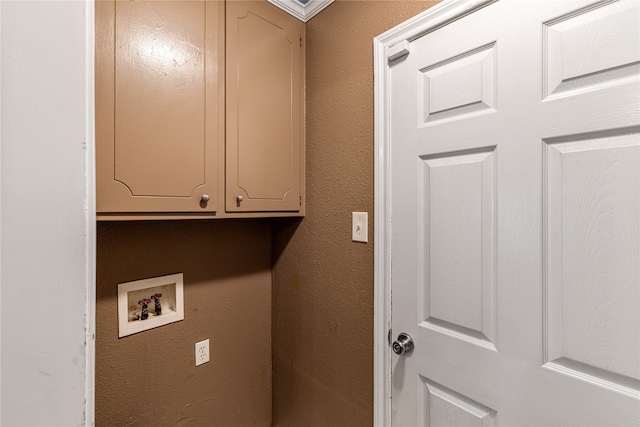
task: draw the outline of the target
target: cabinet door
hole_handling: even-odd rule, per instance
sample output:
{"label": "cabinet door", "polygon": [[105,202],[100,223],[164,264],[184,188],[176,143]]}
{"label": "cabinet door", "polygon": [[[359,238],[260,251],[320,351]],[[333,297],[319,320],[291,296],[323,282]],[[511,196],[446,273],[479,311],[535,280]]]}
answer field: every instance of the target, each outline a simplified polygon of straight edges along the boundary
{"label": "cabinet door", "polygon": [[303,181],[303,76],[304,68],[303,41],[304,23],[266,2],[232,2],[227,2],[227,77],[226,210],[232,212],[287,211],[299,212],[301,208]]}
{"label": "cabinet door", "polygon": [[96,100],[98,213],[212,212],[217,210],[219,141],[223,139],[224,80],[222,76],[224,56],[224,3],[212,1],[96,1]]}

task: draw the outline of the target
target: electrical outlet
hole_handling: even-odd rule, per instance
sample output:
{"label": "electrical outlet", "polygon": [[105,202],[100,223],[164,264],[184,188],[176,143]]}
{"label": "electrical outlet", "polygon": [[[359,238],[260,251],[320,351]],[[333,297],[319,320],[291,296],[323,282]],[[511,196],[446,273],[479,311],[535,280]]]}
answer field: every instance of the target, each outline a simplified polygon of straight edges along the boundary
{"label": "electrical outlet", "polygon": [[209,339],[195,343],[195,366],[198,366],[204,363],[209,362],[210,358],[209,349]]}

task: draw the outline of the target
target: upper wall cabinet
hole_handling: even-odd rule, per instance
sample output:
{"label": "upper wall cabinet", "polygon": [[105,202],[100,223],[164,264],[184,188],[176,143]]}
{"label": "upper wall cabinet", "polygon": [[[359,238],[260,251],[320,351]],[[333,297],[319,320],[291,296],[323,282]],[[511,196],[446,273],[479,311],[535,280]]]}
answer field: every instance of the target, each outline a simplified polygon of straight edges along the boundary
{"label": "upper wall cabinet", "polygon": [[195,1],[96,1],[96,100],[98,213],[212,212],[218,210],[218,159],[223,132],[224,84],[223,76],[224,44],[224,2]]}
{"label": "upper wall cabinet", "polygon": [[266,2],[229,1],[227,5],[227,64],[227,86],[226,207],[227,211],[299,211],[302,203],[303,107],[303,24],[297,19]]}
{"label": "upper wall cabinet", "polygon": [[302,23],[267,2],[189,0],[185,1],[145,1],[97,0],[96,5],[96,84],[97,206],[99,219],[290,216],[303,214],[304,165],[303,104],[304,63]]}

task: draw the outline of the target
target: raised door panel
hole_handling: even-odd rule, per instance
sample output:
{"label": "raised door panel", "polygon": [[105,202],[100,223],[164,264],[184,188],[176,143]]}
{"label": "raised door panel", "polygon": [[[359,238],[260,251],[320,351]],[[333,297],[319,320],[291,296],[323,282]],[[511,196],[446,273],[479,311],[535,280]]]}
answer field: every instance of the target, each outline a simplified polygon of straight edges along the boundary
{"label": "raised door panel", "polygon": [[423,309],[420,315],[421,327],[494,350],[495,288],[494,278],[495,260],[495,146],[467,151],[420,157],[418,192],[423,202],[419,207],[419,228],[425,238],[421,246],[420,256],[425,262],[420,269]]}
{"label": "raised door panel", "polygon": [[636,79],[640,71],[640,33],[637,29],[640,12],[640,3],[632,1],[619,1],[617,2],[602,2],[595,7],[591,5],[564,15],[545,23],[543,27],[544,41],[544,86],[545,96],[556,98],[573,95],[592,90],[624,83]]}
{"label": "raised door panel", "polygon": [[431,427],[492,427],[495,425],[496,411],[454,391],[420,376],[421,383],[418,391],[419,397],[419,414],[418,418],[420,426]]}
{"label": "raised door panel", "polygon": [[98,163],[97,167],[98,193],[97,207],[99,213],[209,212],[217,210],[217,175],[218,149],[222,133],[221,109],[224,86],[220,76],[223,52],[224,4],[211,1],[116,1],[98,3],[96,11],[97,54],[96,61],[96,92]]}
{"label": "raised door panel", "polygon": [[301,206],[302,149],[303,133],[302,75],[303,69],[302,42],[303,26],[301,22],[266,2],[228,2],[227,7],[227,105],[226,200],[226,210],[233,212],[286,211],[299,211]]}
{"label": "raised door panel", "polygon": [[418,102],[420,113],[420,126],[432,126],[496,111],[496,50],[495,43],[489,43],[432,65],[426,67],[420,70],[420,76],[418,96]]}
{"label": "raised door panel", "polygon": [[587,378],[617,390],[637,390],[640,386],[640,312],[637,305],[640,300],[640,239],[638,209],[640,205],[640,136],[636,127],[546,141],[547,245],[547,367],[575,376]]}

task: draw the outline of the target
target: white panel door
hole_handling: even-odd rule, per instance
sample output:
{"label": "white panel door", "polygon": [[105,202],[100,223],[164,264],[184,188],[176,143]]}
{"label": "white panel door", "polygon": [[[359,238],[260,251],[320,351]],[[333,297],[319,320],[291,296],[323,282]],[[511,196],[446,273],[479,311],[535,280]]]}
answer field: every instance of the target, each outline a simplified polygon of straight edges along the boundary
{"label": "white panel door", "polygon": [[404,331],[412,337],[416,348],[408,355],[392,356],[392,423],[397,426],[640,425],[640,3],[636,0],[602,1],[500,0],[411,41],[409,56],[390,62],[390,169],[392,338]]}

